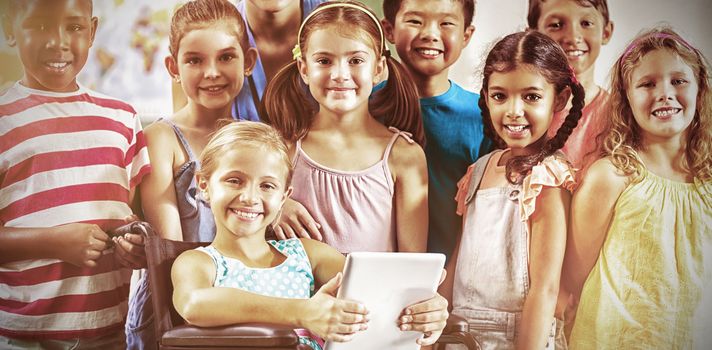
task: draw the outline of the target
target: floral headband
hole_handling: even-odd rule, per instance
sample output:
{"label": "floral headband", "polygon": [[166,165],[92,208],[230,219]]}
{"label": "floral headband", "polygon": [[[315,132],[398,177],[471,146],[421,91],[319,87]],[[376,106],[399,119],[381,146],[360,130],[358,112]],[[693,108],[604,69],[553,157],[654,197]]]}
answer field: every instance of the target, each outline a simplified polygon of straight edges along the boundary
{"label": "floral headband", "polygon": [[381,47],[383,55],[389,56],[385,46],[384,33],[379,20],[376,17],[376,16],[365,8],[364,7],[349,3],[334,2],[330,4],[323,6],[317,8],[308,15],[304,20],[301,25],[299,29],[297,38],[297,42],[292,51],[294,60],[298,60],[302,57],[301,53],[300,44],[299,46],[302,31],[305,25],[311,17],[312,17],[317,13],[330,8],[341,7],[357,9],[363,12],[369,16],[376,24],[379,30],[382,47]]}

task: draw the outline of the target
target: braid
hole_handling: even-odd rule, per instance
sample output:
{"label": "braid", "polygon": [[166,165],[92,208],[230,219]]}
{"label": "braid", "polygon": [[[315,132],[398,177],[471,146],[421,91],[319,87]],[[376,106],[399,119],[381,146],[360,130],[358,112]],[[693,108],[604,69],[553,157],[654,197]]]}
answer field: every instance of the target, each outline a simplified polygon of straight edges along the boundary
{"label": "braid", "polygon": [[532,68],[549,83],[553,85],[555,93],[554,106],[560,107],[564,93],[568,87],[572,96],[572,106],[564,121],[553,137],[549,140],[547,132],[532,143],[527,146],[533,154],[513,156],[506,162],[506,175],[508,182],[519,185],[534,167],[563,147],[569,136],[576,127],[581,116],[585,101],[585,93],[583,88],[577,80],[573,69],[568,63],[566,55],[560,46],[549,37],[535,30],[529,30],[508,35],[496,43],[487,56],[483,70],[483,81],[480,99],[478,103],[482,112],[483,120],[485,127],[485,135],[491,138],[500,147],[507,146],[502,138],[495,134],[496,130],[492,122],[490,112],[485,103],[487,97],[485,93],[488,88],[490,76],[495,72],[500,73],[510,72],[522,67]]}
{"label": "braid", "polygon": [[585,91],[579,83],[572,81],[570,85],[569,85],[572,91],[572,106],[568,114],[560,128],[557,131],[554,137],[548,141],[542,152],[547,156],[552,154],[563,147],[569,136],[576,127],[582,115],[582,111],[585,104]]}

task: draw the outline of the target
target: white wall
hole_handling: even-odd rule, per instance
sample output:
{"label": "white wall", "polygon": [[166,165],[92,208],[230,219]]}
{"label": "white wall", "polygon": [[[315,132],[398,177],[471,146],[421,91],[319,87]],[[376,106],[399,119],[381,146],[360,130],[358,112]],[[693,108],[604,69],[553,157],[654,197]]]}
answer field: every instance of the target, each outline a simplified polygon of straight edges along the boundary
{"label": "white wall", "polygon": [[[708,60],[712,59],[712,22],[709,18],[709,2],[705,0],[608,0],[609,12],[615,27],[611,42],[602,48],[596,66],[596,80],[601,86],[606,86],[610,68],[632,38],[644,28],[649,28],[664,22],[669,24],[691,44],[701,50]],[[527,0],[477,0],[475,22],[476,29],[474,37],[456,64],[451,67],[450,78],[469,90],[479,91],[481,83],[479,68],[485,57],[489,47],[498,38],[526,27]]]}

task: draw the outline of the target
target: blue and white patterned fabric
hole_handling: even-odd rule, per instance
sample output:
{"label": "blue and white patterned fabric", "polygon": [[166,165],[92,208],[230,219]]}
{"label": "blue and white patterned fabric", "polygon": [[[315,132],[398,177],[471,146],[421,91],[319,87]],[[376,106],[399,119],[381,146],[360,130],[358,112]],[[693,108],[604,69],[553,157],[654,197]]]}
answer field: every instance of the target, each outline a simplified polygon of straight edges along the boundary
{"label": "blue and white patterned fabric", "polygon": [[[267,296],[287,298],[309,299],[314,292],[315,286],[312,268],[305,250],[300,240],[296,238],[279,241],[272,240],[266,241],[288,258],[279,265],[271,268],[253,268],[245,265],[237,259],[224,256],[212,246],[200,247],[196,249],[204,252],[212,258],[216,266],[216,277],[213,286],[218,287],[231,287]],[[300,343],[309,345],[315,350],[321,350],[321,340],[313,334],[307,330],[297,330]]]}
{"label": "blue and white patterned fabric", "polygon": [[271,240],[267,242],[287,257],[283,263],[277,266],[269,268],[254,268],[246,266],[239,260],[224,256],[212,246],[200,247],[196,249],[206,253],[212,258],[216,265],[216,275],[214,286],[219,287],[228,287],[237,288],[258,294],[276,297],[308,299],[314,291],[314,278],[308,257],[300,240],[294,238],[289,240],[277,241]]}

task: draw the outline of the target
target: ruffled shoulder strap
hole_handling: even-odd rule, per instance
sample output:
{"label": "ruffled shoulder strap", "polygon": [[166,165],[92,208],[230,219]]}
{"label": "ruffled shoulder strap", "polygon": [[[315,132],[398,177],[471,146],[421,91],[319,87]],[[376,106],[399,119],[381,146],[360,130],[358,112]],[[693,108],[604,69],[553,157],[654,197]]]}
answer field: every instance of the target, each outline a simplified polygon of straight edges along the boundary
{"label": "ruffled shoulder strap", "polygon": [[464,215],[466,206],[470,201],[476,192],[486,169],[488,162],[494,152],[488,154],[483,156],[473,164],[469,166],[465,175],[457,183],[458,190],[454,200],[457,202],[457,206],[456,213],[461,216]]}
{"label": "ruffled shoulder strap", "polygon": [[533,167],[530,174],[524,178],[520,198],[520,212],[522,221],[527,221],[531,214],[535,211],[536,199],[544,187],[561,187],[572,193],[575,187],[574,169],[562,152],[558,151],[557,152],[541,161],[540,163]]}

